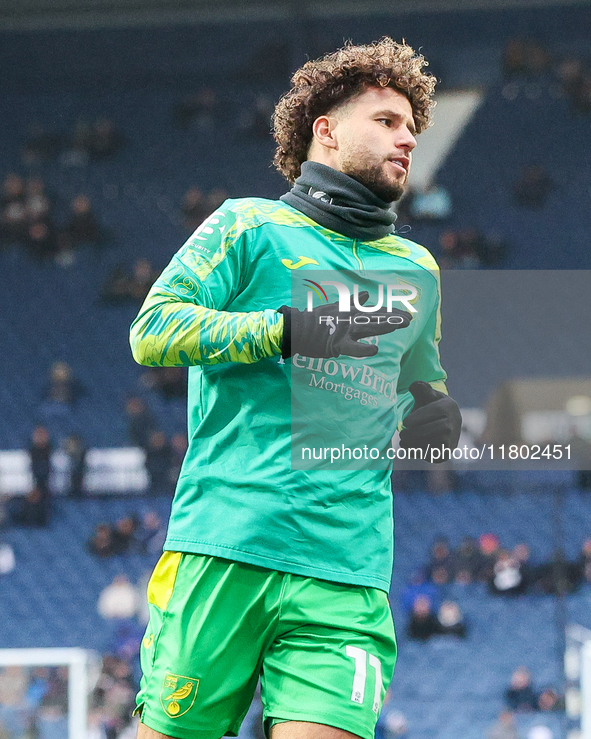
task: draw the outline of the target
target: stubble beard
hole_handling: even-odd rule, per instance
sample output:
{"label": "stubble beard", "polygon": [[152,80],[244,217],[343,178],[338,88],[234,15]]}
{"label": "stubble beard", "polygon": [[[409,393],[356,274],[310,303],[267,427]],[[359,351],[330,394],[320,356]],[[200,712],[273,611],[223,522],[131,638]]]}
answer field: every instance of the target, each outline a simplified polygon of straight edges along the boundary
{"label": "stubble beard", "polygon": [[403,184],[387,177],[383,170],[384,162],[372,162],[367,151],[356,150],[352,152],[341,160],[341,171],[359,182],[384,202],[391,203],[400,199],[404,193],[405,178]]}

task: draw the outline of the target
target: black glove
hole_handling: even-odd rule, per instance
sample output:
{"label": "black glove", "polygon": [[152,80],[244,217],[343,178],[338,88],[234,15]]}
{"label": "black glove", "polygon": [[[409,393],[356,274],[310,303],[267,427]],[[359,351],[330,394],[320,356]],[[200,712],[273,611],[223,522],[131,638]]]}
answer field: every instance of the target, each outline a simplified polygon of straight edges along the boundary
{"label": "black glove", "polygon": [[404,448],[421,448],[424,452],[429,445],[431,448],[444,446],[453,450],[457,447],[461,433],[462,419],[458,404],[449,396],[432,388],[427,382],[415,381],[410,385],[409,389],[415,400],[413,409],[406,417],[403,422],[404,426],[400,434],[400,446]]}
{"label": "black glove", "polygon": [[[373,356],[379,351],[377,346],[359,342],[360,339],[386,334],[408,326],[412,317],[410,313],[395,309],[387,312],[383,309],[370,313],[361,311],[354,307],[348,312],[339,312],[339,303],[318,306],[311,311],[303,311],[287,306],[283,306],[277,310],[284,315],[284,328],[282,344],[282,357],[287,358],[297,353],[310,358],[333,358],[344,354],[356,358]],[[359,304],[363,305],[369,298],[369,293],[365,291],[359,294]]]}

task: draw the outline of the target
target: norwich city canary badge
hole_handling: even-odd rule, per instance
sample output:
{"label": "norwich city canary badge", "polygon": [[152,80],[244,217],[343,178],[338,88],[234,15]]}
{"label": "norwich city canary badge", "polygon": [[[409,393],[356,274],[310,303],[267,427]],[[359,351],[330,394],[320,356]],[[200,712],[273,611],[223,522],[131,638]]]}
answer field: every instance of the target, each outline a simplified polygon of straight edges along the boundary
{"label": "norwich city canary badge", "polygon": [[166,673],[163,683],[160,695],[161,704],[166,714],[172,718],[177,718],[188,712],[193,705],[195,701],[199,684],[199,679],[187,677],[170,673]]}

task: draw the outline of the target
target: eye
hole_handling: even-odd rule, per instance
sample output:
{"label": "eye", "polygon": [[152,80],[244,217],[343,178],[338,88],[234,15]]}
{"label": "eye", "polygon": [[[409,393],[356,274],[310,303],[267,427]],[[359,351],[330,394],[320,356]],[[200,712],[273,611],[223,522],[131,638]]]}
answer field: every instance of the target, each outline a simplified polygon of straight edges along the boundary
{"label": "eye", "polygon": [[378,122],[382,122],[386,125],[390,127],[392,124],[392,122],[390,118],[381,118],[376,120],[378,120]]}

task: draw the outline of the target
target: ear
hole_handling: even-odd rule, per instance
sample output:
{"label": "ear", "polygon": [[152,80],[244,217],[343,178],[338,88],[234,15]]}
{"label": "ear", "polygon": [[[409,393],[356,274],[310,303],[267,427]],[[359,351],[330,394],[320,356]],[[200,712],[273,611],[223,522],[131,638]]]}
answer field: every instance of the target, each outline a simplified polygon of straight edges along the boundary
{"label": "ear", "polygon": [[335,130],[337,123],[336,118],[324,115],[317,118],[314,122],[312,128],[313,138],[324,147],[332,149],[337,149],[338,145],[335,134]]}

